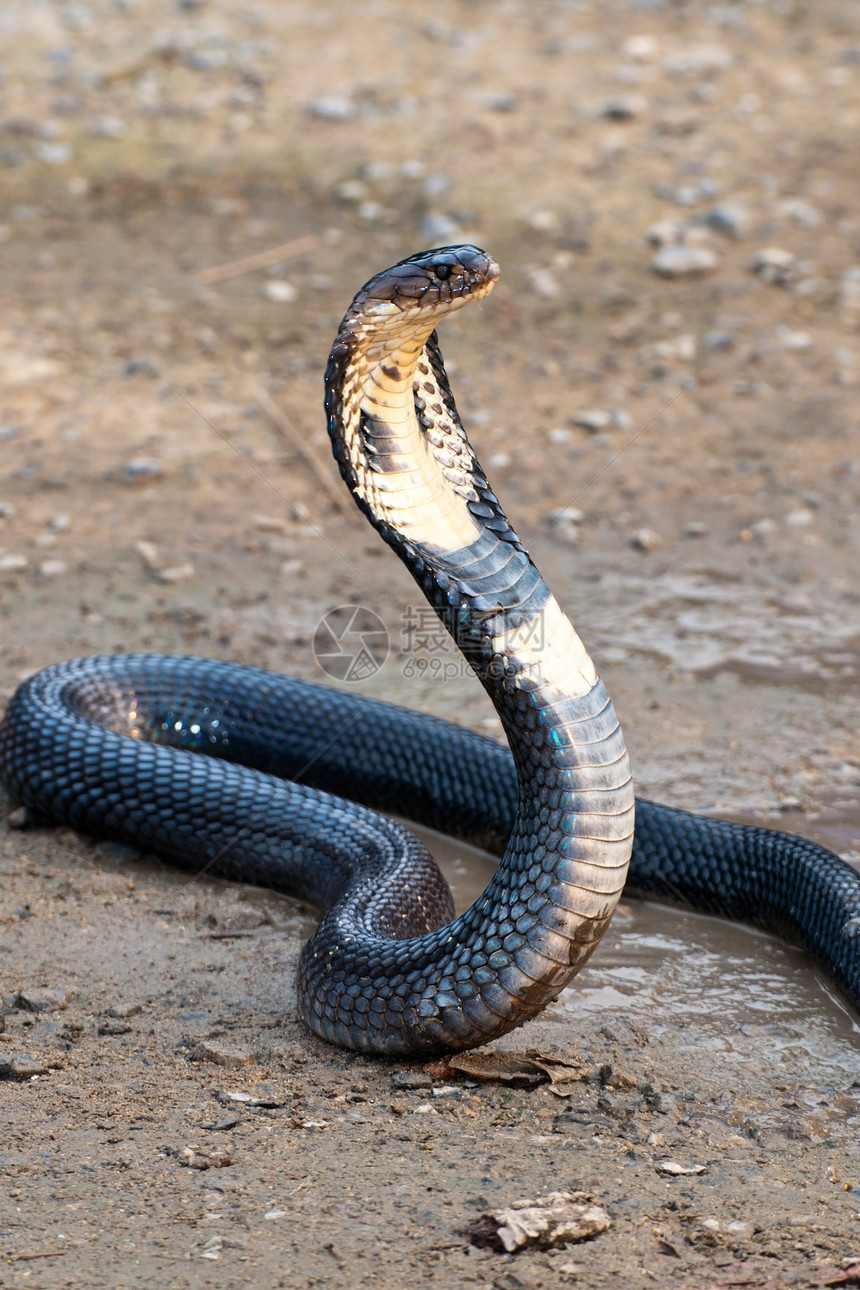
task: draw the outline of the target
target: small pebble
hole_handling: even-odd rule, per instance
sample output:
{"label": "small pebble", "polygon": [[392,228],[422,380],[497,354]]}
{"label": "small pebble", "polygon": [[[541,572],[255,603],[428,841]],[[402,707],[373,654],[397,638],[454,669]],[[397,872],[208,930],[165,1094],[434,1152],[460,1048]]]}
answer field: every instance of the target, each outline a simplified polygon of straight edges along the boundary
{"label": "small pebble", "polygon": [[588,409],[575,414],[571,419],[574,426],[586,429],[592,433],[598,433],[611,424],[611,414],[607,411],[599,409]]}
{"label": "small pebble", "polygon": [[787,198],[780,201],[777,206],[778,213],[800,227],[810,229],[819,227],[823,221],[822,213],[802,198]]}
{"label": "small pebble", "polygon": [[39,571],[42,576],[48,578],[60,576],[66,573],[68,569],[68,565],[65,561],[57,559],[48,559],[41,562],[39,566]]}
{"label": "small pebble", "polygon": [[60,988],[37,988],[19,991],[16,997],[16,1006],[21,1009],[35,1013],[46,1013],[64,1010],[68,1005],[70,996],[68,991]]}
{"label": "small pebble", "polygon": [[28,567],[28,562],[27,557],[19,554],[9,553],[10,554],[0,555],[0,572],[13,572],[22,570]]}
{"label": "small pebble", "polygon": [[690,45],[684,50],[665,59],[663,65],[665,72],[671,76],[692,76],[703,77],[714,76],[730,67],[733,60],[730,50],[726,47],[714,44]]}
{"label": "small pebble", "polygon": [[670,279],[701,276],[712,272],[718,267],[719,261],[714,252],[704,247],[684,245],[664,245],[652,260],[652,270],[660,276]]}
{"label": "small pebble", "polygon": [[574,507],[564,507],[551,512],[548,518],[548,523],[554,537],[569,545],[578,545],[580,540],[580,525],[585,517],[584,512]]}
{"label": "small pebble", "polygon": [[794,528],[804,528],[810,526],[814,521],[815,517],[813,511],[806,508],[798,508],[786,515],[783,522],[787,527]]}
{"label": "small pebble", "polygon": [[781,248],[769,247],[756,252],[751,261],[751,269],[762,281],[776,285],[785,285],[794,275],[797,269],[797,259],[794,254]]}
{"label": "small pebble", "polygon": [[115,116],[105,115],[96,118],[92,124],[92,131],[95,136],[106,138],[118,138],[125,132],[126,128],[125,123],[119,118]]}
{"label": "small pebble", "polygon": [[700,521],[690,521],[684,527],[683,532],[683,536],[696,538],[706,536],[709,531],[708,526],[704,523]]}
{"label": "small pebble", "polygon": [[707,349],[712,350],[723,351],[733,349],[735,342],[732,333],[715,329],[705,333],[702,339],[703,346]]}
{"label": "small pebble", "polygon": [[442,212],[427,212],[421,224],[421,235],[440,245],[454,242],[460,235],[460,227],[455,219]]}
{"label": "small pebble", "polygon": [[334,121],[342,121],[352,119],[356,114],[356,108],[353,102],[347,98],[333,96],[311,100],[307,105],[307,110],[310,115],[319,119]]}
{"label": "small pebble", "polygon": [[516,111],[520,104],[520,99],[518,95],[512,92],[505,92],[491,95],[487,100],[486,105],[490,110],[505,113]]}
{"label": "small pebble", "polygon": [[640,95],[632,94],[618,97],[607,100],[601,105],[600,116],[613,121],[628,121],[640,116],[647,108],[648,104],[646,99]]}
{"label": "small pebble", "polygon": [[32,150],[36,159],[48,165],[63,165],[71,159],[72,150],[68,144],[57,142],[46,142],[37,143]]}
{"label": "small pebble", "polygon": [[656,222],[650,226],[646,234],[648,242],[652,245],[659,247],[684,244],[688,228],[677,220],[665,219]]}
{"label": "small pebble", "polygon": [[732,203],[721,203],[711,209],[706,218],[707,225],[715,231],[733,238],[742,238],[747,231],[750,221],[749,212],[742,206]]}
{"label": "small pebble", "polygon": [[657,549],[661,545],[662,540],[659,534],[655,531],[649,528],[644,528],[637,531],[631,539],[631,543],[634,548],[643,552],[650,552]]}
{"label": "small pebble", "polygon": [[654,36],[642,34],[628,37],[622,45],[622,53],[625,58],[633,62],[644,63],[654,61],[659,55],[659,42]]}
{"label": "small pebble", "polygon": [[849,265],[841,275],[838,294],[839,304],[842,310],[847,314],[851,315],[860,314],[860,265]]}
{"label": "small pebble", "polygon": [[161,569],[155,571],[155,575],[160,582],[167,583],[174,583],[191,578],[195,576],[195,567],[190,561],[179,565]]}
{"label": "small pebble", "polygon": [[26,1054],[15,1053],[0,1056],[0,1079],[5,1079],[25,1081],[47,1073],[47,1067],[37,1060]]}
{"label": "small pebble", "polygon": [[295,286],[287,280],[270,280],[263,285],[261,293],[265,298],[275,303],[292,303],[298,297],[298,292]]}
{"label": "small pebble", "polygon": [[146,356],[138,356],[127,361],[123,368],[123,376],[127,378],[139,375],[154,377],[158,374],[156,366],[152,360]]}
{"label": "small pebble", "polygon": [[189,1052],[190,1059],[194,1061],[207,1062],[226,1067],[237,1067],[253,1064],[255,1059],[252,1051],[239,1045],[220,1039],[208,1039],[198,1043]]}
{"label": "small pebble", "polygon": [[126,465],[124,471],[127,481],[144,481],[159,478],[163,472],[163,468],[161,460],[155,457],[141,457],[130,460]]}
{"label": "small pebble", "polygon": [[780,343],[784,349],[794,351],[804,351],[813,348],[813,339],[809,333],[801,330],[795,331],[781,323],[775,328],[775,333]]}
{"label": "small pebble", "polygon": [[553,299],[559,295],[561,288],[558,275],[552,268],[530,268],[525,270],[531,286],[535,294],[544,299]]}
{"label": "small pebble", "polygon": [[399,1090],[412,1090],[427,1089],[432,1087],[432,1077],[423,1070],[416,1070],[402,1069],[393,1072],[391,1078],[392,1086]]}
{"label": "small pebble", "polygon": [[366,199],[368,192],[367,185],[360,179],[344,180],[334,188],[334,196],[343,203],[356,205]]}

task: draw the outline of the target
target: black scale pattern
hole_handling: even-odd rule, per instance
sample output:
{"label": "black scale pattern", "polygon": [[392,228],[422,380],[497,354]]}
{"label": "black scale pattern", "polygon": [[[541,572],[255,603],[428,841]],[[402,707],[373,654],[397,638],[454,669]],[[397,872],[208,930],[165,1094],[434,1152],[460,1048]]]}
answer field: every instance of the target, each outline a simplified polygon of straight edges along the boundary
{"label": "black scale pattern", "polygon": [[[395,863],[394,883],[378,898],[386,908],[357,911],[361,921],[378,914],[394,936],[419,935],[451,918],[450,899],[422,848],[404,830],[349,803],[307,792],[305,786],[400,815],[501,855],[516,817],[517,786],[511,752],[488,738],[403,708],[237,665],[199,658],[143,655],[85,659],[51,668],[22,685],[0,727],[0,777],[11,794],[37,812],[89,831],[124,838],[190,868],[290,891],[325,908],[355,868]],[[830,852],[801,837],[715,820],[639,799],[632,859],[626,889],[748,922],[804,947],[854,1006],[860,1010],[860,875]],[[430,894],[417,914],[410,913],[415,881],[403,878],[399,864],[419,865]],[[160,742],[152,743],[91,723],[104,720],[126,733],[132,700],[138,725]],[[348,1043],[351,1017],[342,1015],[330,1029],[330,1037]]]}

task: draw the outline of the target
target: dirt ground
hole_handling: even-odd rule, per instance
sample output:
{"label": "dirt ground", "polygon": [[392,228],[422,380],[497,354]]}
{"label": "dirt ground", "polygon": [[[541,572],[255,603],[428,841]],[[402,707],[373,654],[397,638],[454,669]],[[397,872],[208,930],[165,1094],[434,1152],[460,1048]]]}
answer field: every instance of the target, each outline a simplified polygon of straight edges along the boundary
{"label": "dirt ground", "polygon": [[[384,620],[392,653],[359,688],[493,732],[496,719],[449,649],[416,645],[407,628],[418,599],[408,577],[338,489],[323,427],[321,374],[337,323],[357,287],[375,271],[424,246],[469,239],[496,255],[504,278],[488,302],[447,324],[442,340],[459,406],[496,491],[593,653],[623,719],[640,793],[683,806],[794,829],[860,859],[860,465],[857,395],[860,378],[860,12],[851,0],[678,3],[446,0],[425,6],[214,0],[7,0],[0,13],[0,381],[0,687],[5,698],[32,669],[78,654],[135,649],[213,654],[323,680],[311,644],[320,617],[344,602],[369,607]],[[860,1031],[803,955],[749,931],[631,901],[588,969],[550,1015],[500,1045],[562,1056],[580,1075],[560,1092],[431,1066],[372,1061],[326,1047],[296,1017],[293,967],[312,912],[286,899],[186,875],[67,830],[0,828],[0,1286],[290,1287],[821,1286],[860,1284]],[[568,1248],[500,1254],[470,1238],[480,1214],[556,1190],[588,1193],[610,1213],[611,1230]],[[465,900],[484,862],[455,848],[446,863]]]}

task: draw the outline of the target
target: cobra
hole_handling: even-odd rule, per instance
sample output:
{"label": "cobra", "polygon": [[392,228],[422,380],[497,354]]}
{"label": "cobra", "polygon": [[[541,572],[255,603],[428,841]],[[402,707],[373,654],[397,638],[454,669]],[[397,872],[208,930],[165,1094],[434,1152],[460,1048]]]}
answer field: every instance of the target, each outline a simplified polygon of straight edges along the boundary
{"label": "cobra", "polygon": [[[354,298],[335,339],[326,374],[326,405],[334,455],[359,508],[406,565],[486,689],[502,721],[509,748],[447,723],[389,705],[239,665],[183,656],[121,655],[62,663],[30,678],[16,691],[0,730],[0,777],[11,795],[36,813],[94,833],[124,838],[185,866],[290,891],[328,911],[300,957],[298,986],[301,1015],[325,1039],[365,1051],[415,1056],[477,1045],[522,1024],[553,1000],[587,960],[612,916],[631,861],[629,886],[758,924],[806,946],[855,1006],[860,1006],[860,877],[837,857],[808,841],[638,802],[635,838],[633,794],[624,741],[611,703],[584,647],[509,524],[461,427],[434,330],[448,314],[488,295],[499,274],[494,260],[478,248],[460,245],[415,255],[371,279]],[[408,830],[376,813],[382,808],[502,853],[499,867],[483,895],[459,918],[435,862]]]}

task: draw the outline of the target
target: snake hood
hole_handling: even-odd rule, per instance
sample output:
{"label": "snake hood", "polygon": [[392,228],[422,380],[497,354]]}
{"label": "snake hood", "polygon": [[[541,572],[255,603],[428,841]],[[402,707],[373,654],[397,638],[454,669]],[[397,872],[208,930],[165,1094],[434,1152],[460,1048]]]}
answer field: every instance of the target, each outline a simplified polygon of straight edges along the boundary
{"label": "snake hood", "polygon": [[387,540],[412,553],[417,545],[438,554],[463,548],[474,542],[489,519],[500,537],[518,545],[467,439],[456,410],[435,333],[436,325],[451,313],[489,294],[499,277],[498,263],[482,249],[469,245],[440,248],[414,255],[370,279],[358,293],[343,319],[333,346],[326,375],[326,408],[334,456],[359,506]]}

